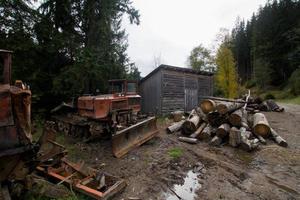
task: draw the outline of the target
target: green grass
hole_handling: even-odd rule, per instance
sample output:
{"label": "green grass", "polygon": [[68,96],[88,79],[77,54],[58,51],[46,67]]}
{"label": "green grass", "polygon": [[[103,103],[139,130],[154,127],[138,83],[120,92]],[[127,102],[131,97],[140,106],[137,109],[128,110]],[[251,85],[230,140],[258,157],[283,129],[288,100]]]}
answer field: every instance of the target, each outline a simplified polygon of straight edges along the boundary
{"label": "green grass", "polygon": [[169,156],[174,159],[180,158],[183,154],[183,149],[179,148],[175,147],[177,148],[173,148],[168,151]]}
{"label": "green grass", "polygon": [[277,101],[279,102],[291,104],[295,104],[300,105],[300,96],[298,96],[293,98],[287,99],[278,99]]}

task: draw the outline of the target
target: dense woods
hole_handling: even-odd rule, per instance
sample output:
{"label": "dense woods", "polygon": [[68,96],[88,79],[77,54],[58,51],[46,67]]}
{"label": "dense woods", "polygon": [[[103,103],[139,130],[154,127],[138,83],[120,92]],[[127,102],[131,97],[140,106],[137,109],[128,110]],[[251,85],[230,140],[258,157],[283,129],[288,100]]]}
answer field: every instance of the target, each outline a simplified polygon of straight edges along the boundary
{"label": "dense woods", "polygon": [[44,107],[51,107],[63,99],[85,93],[95,93],[97,89],[102,92],[107,92],[107,79],[125,78],[127,77],[134,78],[139,78],[140,74],[134,63],[131,63],[126,53],[127,46],[126,33],[121,24],[124,14],[127,14],[131,23],[139,25],[139,12],[132,5],[131,0],[48,0],[42,1],[24,0],[18,1],[2,0],[0,3],[0,47],[14,51],[13,58],[13,80],[20,79],[29,84],[34,92],[33,101]]}
{"label": "dense woods", "polygon": [[[280,87],[285,86],[288,84],[296,84],[297,80],[289,80],[293,73],[300,73],[296,71],[300,66],[300,1],[285,0],[273,1],[269,1],[254,14],[250,20],[246,21],[242,20],[238,20],[232,32],[231,39],[231,48],[233,52],[239,76],[243,83],[249,82],[265,89],[271,86]],[[293,79],[296,79],[295,74]],[[298,80],[300,79],[298,75]]]}

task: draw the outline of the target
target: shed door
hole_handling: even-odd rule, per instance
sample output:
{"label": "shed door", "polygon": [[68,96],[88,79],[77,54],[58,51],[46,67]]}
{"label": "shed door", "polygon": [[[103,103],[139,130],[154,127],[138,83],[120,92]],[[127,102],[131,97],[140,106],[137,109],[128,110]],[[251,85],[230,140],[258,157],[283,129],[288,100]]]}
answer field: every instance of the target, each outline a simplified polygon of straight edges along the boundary
{"label": "shed door", "polygon": [[190,111],[196,107],[198,103],[198,94],[197,89],[185,89],[185,111]]}

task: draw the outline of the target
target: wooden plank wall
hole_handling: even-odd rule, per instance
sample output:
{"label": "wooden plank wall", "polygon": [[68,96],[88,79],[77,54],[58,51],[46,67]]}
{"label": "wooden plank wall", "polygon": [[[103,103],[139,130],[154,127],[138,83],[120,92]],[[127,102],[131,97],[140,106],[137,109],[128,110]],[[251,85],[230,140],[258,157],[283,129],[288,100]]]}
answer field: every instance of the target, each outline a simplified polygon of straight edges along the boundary
{"label": "wooden plank wall", "polygon": [[162,109],[161,113],[163,114],[167,114],[175,110],[182,110],[184,109],[185,101],[185,95],[184,91],[185,85],[184,77],[183,73],[173,72],[174,71],[163,70],[162,73]]}
{"label": "wooden plank wall", "polygon": [[147,79],[141,83],[140,88],[140,93],[142,97],[142,112],[147,113],[153,113],[161,115],[165,115],[171,112],[176,110],[189,111],[198,105],[201,96],[208,96],[212,95],[213,83],[213,76],[207,76],[181,72],[170,70],[162,69],[155,73]]}
{"label": "wooden plank wall", "polygon": [[141,102],[142,108],[142,112],[144,113],[148,113],[161,114],[161,70],[155,73],[150,77],[146,80],[140,84],[140,94],[142,98],[142,104]]}

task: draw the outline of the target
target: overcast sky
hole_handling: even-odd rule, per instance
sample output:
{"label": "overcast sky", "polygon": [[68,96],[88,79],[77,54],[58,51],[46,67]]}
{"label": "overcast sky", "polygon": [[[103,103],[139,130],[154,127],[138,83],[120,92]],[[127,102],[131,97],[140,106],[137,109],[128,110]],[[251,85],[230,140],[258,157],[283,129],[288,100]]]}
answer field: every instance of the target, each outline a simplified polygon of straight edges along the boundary
{"label": "overcast sky", "polygon": [[128,54],[133,62],[135,62],[144,77],[154,69],[154,58],[160,58],[161,63],[175,66],[186,67],[186,61],[189,54],[193,48],[201,43],[207,48],[211,47],[220,28],[232,28],[238,16],[243,19],[247,19],[251,18],[253,12],[257,11],[260,5],[264,5],[267,0],[133,0],[135,8],[139,10],[141,15],[140,19],[142,23],[138,26],[132,25],[125,21],[125,27],[129,35],[128,40],[129,45]]}

